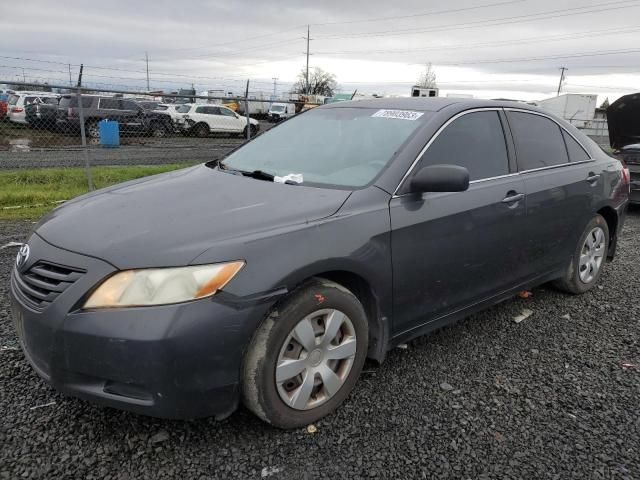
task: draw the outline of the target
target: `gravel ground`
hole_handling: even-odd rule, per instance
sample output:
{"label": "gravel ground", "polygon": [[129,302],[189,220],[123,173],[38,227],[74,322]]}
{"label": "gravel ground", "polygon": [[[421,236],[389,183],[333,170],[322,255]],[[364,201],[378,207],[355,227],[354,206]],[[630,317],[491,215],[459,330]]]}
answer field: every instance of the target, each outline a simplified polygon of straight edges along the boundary
{"label": "gravel ground", "polygon": [[[16,249],[0,250],[0,423],[0,478],[162,479],[178,477],[193,479],[226,478],[463,478],[640,479],[640,313],[637,300],[640,296],[640,210],[631,211],[621,239],[618,259],[607,266],[599,288],[576,298],[545,288],[536,289],[532,299],[514,299],[392,352],[383,366],[368,364],[353,394],[337,413],[318,423],[316,434],[303,429],[287,432],[268,427],[242,409],[224,422],[205,420],[189,422],[164,421],[103,408],[60,395],[40,381],[19,351],[11,325],[7,299],[8,274]],[[23,239],[31,224],[0,224],[0,243]],[[526,307],[534,314],[517,325],[511,320]]]}

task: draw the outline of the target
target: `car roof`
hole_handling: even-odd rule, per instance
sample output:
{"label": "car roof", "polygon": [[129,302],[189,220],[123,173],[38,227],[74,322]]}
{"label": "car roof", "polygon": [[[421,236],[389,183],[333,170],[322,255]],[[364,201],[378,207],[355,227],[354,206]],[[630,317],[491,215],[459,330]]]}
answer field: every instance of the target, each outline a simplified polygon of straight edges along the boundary
{"label": "car roof", "polygon": [[400,97],[398,98],[382,98],[335,102],[322,106],[322,108],[340,108],[351,107],[368,108],[391,109],[404,109],[418,111],[429,111],[436,112],[450,106],[455,105],[462,109],[494,107],[507,107],[520,108],[535,111],[540,110],[528,104],[520,102],[461,98],[437,97]]}
{"label": "car roof", "polygon": [[31,91],[30,91],[17,91],[13,92],[14,95],[25,96],[32,95],[57,97],[61,95],[57,94],[51,92]]}

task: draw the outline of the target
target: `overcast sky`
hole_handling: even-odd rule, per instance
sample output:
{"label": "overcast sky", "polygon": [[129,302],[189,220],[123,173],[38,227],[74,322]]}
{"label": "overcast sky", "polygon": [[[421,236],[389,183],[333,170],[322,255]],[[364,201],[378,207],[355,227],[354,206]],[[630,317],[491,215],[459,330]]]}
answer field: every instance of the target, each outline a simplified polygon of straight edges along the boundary
{"label": "overcast sky", "polygon": [[306,24],[312,32],[310,65],[320,67],[335,74],[342,90],[405,96],[427,62],[432,62],[442,94],[469,93],[481,98],[502,97],[533,100],[555,95],[562,65],[568,68],[564,92],[598,94],[611,99],[640,89],[640,0],[453,0],[446,2],[415,0],[367,0],[306,2],[298,0],[241,1],[197,0],[112,0],[108,2],[29,0],[14,2],[2,0],[0,6],[2,40],[0,44],[0,79],[69,83],[68,62],[75,80],[80,62],[85,64],[85,83],[121,88],[145,88],[145,55],[148,51],[151,89],[168,89],[195,84],[198,90],[222,88],[240,94],[242,82],[251,79],[251,90],[273,90],[273,77],[277,77],[277,91],[286,91],[305,64]]}

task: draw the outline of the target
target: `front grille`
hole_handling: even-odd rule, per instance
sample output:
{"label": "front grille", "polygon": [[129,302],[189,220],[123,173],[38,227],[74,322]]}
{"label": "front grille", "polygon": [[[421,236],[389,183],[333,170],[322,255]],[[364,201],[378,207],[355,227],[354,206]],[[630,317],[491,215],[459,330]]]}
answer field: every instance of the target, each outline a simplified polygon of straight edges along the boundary
{"label": "front grille", "polygon": [[83,275],[85,271],[77,268],[58,265],[43,261],[39,261],[30,267],[27,271],[20,273],[16,271],[13,277],[14,285],[15,289],[21,296],[26,303],[35,308],[41,310],[45,308],[50,304],[63,292]]}

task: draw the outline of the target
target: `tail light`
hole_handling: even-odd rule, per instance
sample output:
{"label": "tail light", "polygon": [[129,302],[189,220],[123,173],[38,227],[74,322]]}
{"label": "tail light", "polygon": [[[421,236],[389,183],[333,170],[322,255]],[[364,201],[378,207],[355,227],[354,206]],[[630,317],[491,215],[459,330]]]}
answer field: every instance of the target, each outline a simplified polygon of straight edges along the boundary
{"label": "tail light", "polygon": [[21,113],[25,110],[24,109],[17,107],[12,107],[11,109],[11,113]]}
{"label": "tail light", "polygon": [[624,184],[629,185],[630,185],[630,179],[631,181],[630,175],[630,171],[628,167],[624,165],[623,170],[623,180]]}
{"label": "tail light", "polygon": [[70,117],[75,116],[75,109],[73,107],[69,107],[67,110],[67,115]]}

